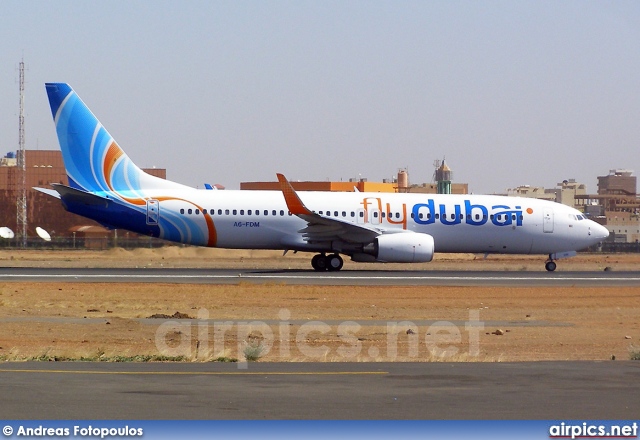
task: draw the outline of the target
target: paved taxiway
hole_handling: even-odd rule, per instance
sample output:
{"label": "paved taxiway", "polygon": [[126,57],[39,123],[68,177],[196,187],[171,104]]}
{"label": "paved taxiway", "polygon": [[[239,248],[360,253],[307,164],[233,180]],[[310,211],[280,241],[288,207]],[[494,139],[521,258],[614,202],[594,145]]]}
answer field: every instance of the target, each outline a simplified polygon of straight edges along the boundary
{"label": "paved taxiway", "polygon": [[235,364],[206,363],[200,364],[36,363],[0,363],[0,414],[7,419],[636,419],[640,408],[640,363],[631,361],[601,362],[468,363],[251,363],[244,371]]}
{"label": "paved taxiway", "polygon": [[63,282],[130,282],[153,283],[191,283],[198,284],[277,283],[303,285],[402,285],[475,286],[479,285],[512,286],[640,286],[640,272],[523,272],[459,271],[406,271],[360,270],[318,273],[311,270],[194,269],[134,268],[0,268],[0,281]]}

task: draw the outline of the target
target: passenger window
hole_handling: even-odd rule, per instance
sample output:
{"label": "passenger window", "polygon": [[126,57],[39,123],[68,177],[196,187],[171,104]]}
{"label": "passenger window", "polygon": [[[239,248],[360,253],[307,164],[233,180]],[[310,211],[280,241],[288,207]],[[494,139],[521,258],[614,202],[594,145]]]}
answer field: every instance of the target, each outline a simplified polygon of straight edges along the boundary
{"label": "passenger window", "polygon": [[284,216],[284,210],[280,210],[280,216]]}
{"label": "passenger window", "polygon": [[478,214],[476,214],[475,217],[476,220],[479,220],[480,219],[480,215]]}
{"label": "passenger window", "polygon": [[248,210],[247,213],[247,215],[252,215],[252,210]]}
{"label": "passenger window", "polygon": [[346,213],[344,210],[342,213],[342,217],[346,217]]}
{"label": "passenger window", "polygon": [[381,218],[385,218],[385,212],[382,212],[381,214]]}
{"label": "passenger window", "polygon": [[354,213],[352,210],[351,215],[352,218],[355,217],[355,211]]}
{"label": "passenger window", "polygon": [[244,210],[240,210],[240,215],[244,215]]}
{"label": "passenger window", "polygon": [[373,214],[374,218],[378,218],[378,213],[376,210]]}
{"label": "passenger window", "polygon": [[233,215],[237,215],[237,210],[233,209],[235,210],[232,211]]}
{"label": "passenger window", "polygon": [[218,215],[222,215],[222,210],[220,209],[218,209]]}
{"label": "passenger window", "polygon": [[516,216],[514,213],[512,216],[512,220],[516,220]]}
{"label": "passenger window", "polygon": [[288,215],[291,216],[292,215],[291,211],[288,211]]}
{"label": "passenger window", "polygon": [[[419,213],[419,218],[422,219],[423,219],[423,214],[421,213]],[[427,219],[429,216],[430,215],[427,215]]]}
{"label": "passenger window", "polygon": [[359,212],[359,217],[363,218],[364,216],[364,212]]}
{"label": "passenger window", "polygon": [[338,212],[336,211],[334,211],[334,216],[337,217],[338,217]]}
{"label": "passenger window", "polygon": [[192,209],[188,209],[187,213],[188,211],[188,214],[192,214]]}
{"label": "passenger window", "polygon": [[439,215],[437,212],[435,215],[435,219],[439,219]]}
{"label": "passenger window", "polygon": [[200,214],[200,210],[198,209],[196,209],[195,212],[196,215],[199,215]]}
{"label": "passenger window", "polygon": [[180,214],[184,214],[185,212],[185,211],[182,207],[180,210]]}
{"label": "passenger window", "polygon": [[264,214],[263,212],[264,216],[268,216],[268,210],[264,210]]}
{"label": "passenger window", "polygon": [[272,210],[272,215],[274,216],[278,215],[277,214],[276,210]]}
{"label": "passenger window", "polygon": [[226,209],[225,211],[225,215],[229,215],[230,212],[229,209]]}

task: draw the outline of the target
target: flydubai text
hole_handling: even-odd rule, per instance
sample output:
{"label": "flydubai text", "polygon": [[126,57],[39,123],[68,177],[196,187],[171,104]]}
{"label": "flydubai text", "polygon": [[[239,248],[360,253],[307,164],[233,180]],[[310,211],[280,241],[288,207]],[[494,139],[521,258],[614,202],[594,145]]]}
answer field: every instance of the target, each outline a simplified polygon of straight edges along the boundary
{"label": "flydubai text", "polygon": [[[416,224],[425,225],[439,223],[446,225],[468,224],[474,226],[480,226],[490,223],[496,226],[523,226],[524,212],[532,215],[533,211],[530,207],[523,211],[521,206],[496,205],[488,206],[473,203],[469,200],[464,200],[464,204],[436,204],[434,199],[429,199],[424,203],[418,203],[413,205],[410,211],[410,217]],[[391,224],[402,225],[405,230],[407,226],[408,210],[406,204],[402,204],[400,209],[389,203],[383,203],[381,198],[366,197],[361,203],[364,209],[364,215],[365,219],[371,219],[371,213],[381,212],[384,220]]]}

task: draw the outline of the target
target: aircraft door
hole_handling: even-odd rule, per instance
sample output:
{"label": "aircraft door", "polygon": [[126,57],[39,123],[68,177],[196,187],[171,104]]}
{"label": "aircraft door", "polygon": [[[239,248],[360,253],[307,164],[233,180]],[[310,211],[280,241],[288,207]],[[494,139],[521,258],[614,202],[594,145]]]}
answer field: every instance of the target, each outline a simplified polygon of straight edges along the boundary
{"label": "aircraft door", "polygon": [[546,233],[553,233],[554,229],[554,214],[552,209],[550,208],[544,208],[543,215],[543,232]]}
{"label": "aircraft door", "polygon": [[147,219],[146,221],[147,225],[158,225],[159,219],[159,201],[155,199],[147,199]]}

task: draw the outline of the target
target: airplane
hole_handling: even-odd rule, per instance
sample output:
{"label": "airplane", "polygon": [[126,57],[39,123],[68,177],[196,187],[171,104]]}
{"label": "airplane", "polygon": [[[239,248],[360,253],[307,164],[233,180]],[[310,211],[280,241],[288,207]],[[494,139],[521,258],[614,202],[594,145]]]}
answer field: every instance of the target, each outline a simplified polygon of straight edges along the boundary
{"label": "airplane", "polygon": [[281,191],[223,190],[197,189],[147,174],[135,165],[70,86],[64,83],[47,83],[46,88],[69,184],[52,184],[53,189],[35,188],[59,199],[67,211],[92,219],[110,228],[120,228],[169,241],[193,245],[233,249],[266,249],[315,253],[310,264],[316,271],[339,271],[343,266],[343,255],[356,262],[415,263],[432,261],[434,253],[525,254],[548,255],[544,266],[548,272],[556,269],[556,260],[576,255],[576,251],[601,242],[609,235],[608,230],[574,208],[553,202],[527,198],[485,195],[343,192],[297,192],[283,174],[277,174]]}

